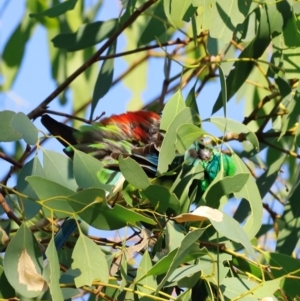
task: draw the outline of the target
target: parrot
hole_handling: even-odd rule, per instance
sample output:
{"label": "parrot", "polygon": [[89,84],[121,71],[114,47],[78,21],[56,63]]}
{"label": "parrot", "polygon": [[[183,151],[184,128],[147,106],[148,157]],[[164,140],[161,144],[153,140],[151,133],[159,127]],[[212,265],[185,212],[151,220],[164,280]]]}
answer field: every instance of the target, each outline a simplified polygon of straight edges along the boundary
{"label": "parrot", "polygon": [[[103,179],[98,179],[105,184],[110,184],[120,188],[124,180],[117,167],[117,160],[119,155],[129,156],[139,163],[149,177],[155,177],[159,154],[160,146],[163,140],[163,135],[160,131],[160,115],[154,112],[139,110],[141,111],[130,112],[103,118],[98,122],[88,125],[84,125],[77,129],[57,121],[46,114],[42,115],[41,121],[45,128],[54,136],[56,136],[64,147],[63,150],[71,159],[74,153],[74,148],[84,152],[102,161],[107,169],[114,176]],[[234,162],[230,156],[221,153],[213,149],[209,149],[196,140],[186,152],[184,156],[179,156],[182,160],[174,160],[177,164],[185,162],[189,165],[194,165],[201,164],[204,170],[204,179],[200,180],[201,190],[204,192],[217,175],[222,168],[225,176],[233,176],[236,170]],[[73,219],[68,219],[61,227],[55,237],[56,248],[59,249],[67,238],[76,228],[78,223]]]}

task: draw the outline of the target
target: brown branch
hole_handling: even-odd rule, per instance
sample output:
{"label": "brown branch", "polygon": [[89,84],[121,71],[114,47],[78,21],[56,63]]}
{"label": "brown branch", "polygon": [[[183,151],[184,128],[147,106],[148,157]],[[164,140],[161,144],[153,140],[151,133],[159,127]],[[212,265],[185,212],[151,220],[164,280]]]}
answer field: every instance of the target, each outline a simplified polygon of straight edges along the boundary
{"label": "brown branch", "polygon": [[272,117],[273,113],[274,115],[276,111],[282,100],[281,96],[277,101],[276,103],[269,114],[268,113],[268,117],[264,119],[264,120],[260,126],[257,132],[258,133],[262,133],[269,121]]}
{"label": "brown branch", "polygon": [[[18,168],[22,168],[23,167],[23,163],[27,157],[30,153],[31,147],[27,144],[25,149],[19,160],[17,161],[20,165],[21,166],[17,166],[15,165],[10,168],[10,170],[5,177],[1,182],[2,184],[6,185],[7,182],[11,176],[13,172],[17,170]],[[2,189],[2,193],[6,193],[3,191]]]}
{"label": "brown branch", "polygon": [[218,77],[217,76],[217,75],[213,73],[210,73],[206,75],[205,76],[202,81],[200,85],[196,91],[195,94],[196,97],[200,94],[206,83],[212,78]]}
{"label": "brown branch", "polygon": [[[268,192],[276,199],[276,200],[282,204],[284,204],[284,201],[275,194],[277,193],[273,192],[270,188]],[[258,177],[249,165],[244,161],[243,161],[246,166],[251,174],[255,179],[258,179]]]}
{"label": "brown branch", "polygon": [[220,251],[224,251],[226,248],[225,243],[215,243],[200,241],[199,247],[200,245],[201,249],[203,247],[217,249]]}
{"label": "brown branch", "polygon": [[[236,141],[242,142],[247,140],[247,133],[238,133],[230,132],[221,137],[218,137],[218,140],[223,142],[227,142],[235,140]],[[273,132],[261,133],[257,131],[255,134],[257,137],[259,141],[264,143],[265,139],[270,138],[276,138],[281,136],[281,131],[277,132]],[[295,136],[297,129],[297,127],[294,127],[289,130],[285,132],[283,136]],[[209,140],[211,141],[207,144],[213,143],[211,144],[216,144],[216,142]]]}
{"label": "brown branch", "polygon": [[286,111],[288,110],[284,111],[283,110],[281,111],[272,113],[265,115],[263,115],[255,116],[253,120],[264,119],[268,118],[281,116],[286,115],[290,112]]}
{"label": "brown branch", "polygon": [[14,221],[20,226],[22,223],[20,219],[12,212],[3,195],[0,192],[0,204],[3,209],[7,215],[9,219],[13,220]]}
{"label": "brown branch", "polygon": [[2,152],[0,152],[0,158],[12,164],[16,167],[18,168],[22,168],[23,164],[8,156]]}
{"label": "brown branch", "polygon": [[132,14],[119,28],[103,45],[96,53],[81,66],[72,74],[60,85],[43,101],[34,109],[27,115],[30,119],[34,119],[41,115],[44,109],[46,109],[47,105],[64,90],[82,73],[94,63],[98,61],[99,56],[111,45],[124,30],[128,27],[147,9],[159,0],[148,0],[148,1],[135,10]]}
{"label": "brown branch", "polygon": [[241,51],[245,50],[244,49],[243,47],[234,40],[232,39],[230,42],[235,48]]}
{"label": "brown branch", "polygon": [[63,113],[51,110],[45,109],[44,111],[43,109],[43,114],[46,113],[55,115],[60,116],[66,117],[68,119],[64,121],[64,123],[68,121],[69,120],[77,120],[87,124],[91,124],[93,122],[88,120],[87,120],[83,118],[79,117],[78,116],[65,113]]}
{"label": "brown branch", "polygon": [[275,149],[281,152],[296,158],[300,159],[300,154],[298,154],[295,152],[288,150],[285,149],[277,146],[273,144],[268,142],[267,140],[263,139],[261,142],[269,146],[270,147]]}
{"label": "brown branch", "polygon": [[193,41],[195,39],[191,38],[184,40],[177,38],[176,40],[172,41],[164,42],[166,43],[157,44],[146,46],[139,48],[118,53],[110,55],[98,57],[98,61],[114,58],[121,57],[129,55],[140,52],[142,52],[158,48],[161,48],[166,46],[181,45],[186,45]]}
{"label": "brown branch", "polygon": [[[268,138],[276,138],[281,136],[281,131],[279,132],[272,132],[262,133],[256,132],[256,135],[259,141],[261,141]],[[285,132],[283,136],[294,136],[296,135],[297,127],[293,127]]]}
{"label": "brown branch", "polygon": [[279,96],[280,96],[280,92],[276,91],[271,94],[264,97],[257,105],[249,116],[244,118],[243,124],[247,125],[249,123],[253,120],[254,120],[259,110],[267,103],[271,100]]}

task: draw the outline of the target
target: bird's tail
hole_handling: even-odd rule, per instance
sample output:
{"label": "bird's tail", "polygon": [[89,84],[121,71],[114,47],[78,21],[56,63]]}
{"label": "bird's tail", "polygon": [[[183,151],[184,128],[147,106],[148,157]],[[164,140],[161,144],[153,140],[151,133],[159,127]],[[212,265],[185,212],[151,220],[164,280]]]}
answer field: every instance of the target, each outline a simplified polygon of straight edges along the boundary
{"label": "bird's tail", "polygon": [[57,121],[48,115],[47,116],[46,114],[41,117],[41,121],[42,123],[49,132],[54,136],[59,136],[63,139],[59,139],[60,143],[67,147],[70,145],[75,145],[78,143],[74,137],[74,133],[78,132],[77,130],[69,126]]}

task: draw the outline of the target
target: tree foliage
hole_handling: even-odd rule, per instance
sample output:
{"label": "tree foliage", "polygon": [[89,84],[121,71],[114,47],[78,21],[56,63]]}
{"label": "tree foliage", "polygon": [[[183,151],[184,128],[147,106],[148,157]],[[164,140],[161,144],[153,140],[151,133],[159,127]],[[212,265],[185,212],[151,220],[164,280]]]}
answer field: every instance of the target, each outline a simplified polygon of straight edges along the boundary
{"label": "tree foliage", "polygon": [[[26,45],[39,25],[47,30],[52,76],[58,87],[28,114],[6,111],[0,112],[1,158],[13,166],[7,174],[2,170],[0,202],[3,214],[0,223],[0,246],[3,255],[0,259],[0,299],[70,300],[81,294],[92,300],[300,300],[300,270],[298,241],[300,232],[298,147],[299,143],[299,97],[300,35],[298,30],[300,11],[300,3],[296,1],[204,0],[123,0],[119,18],[98,20],[97,13],[103,1],[68,0],[60,1],[27,0],[25,14],[6,44],[0,68],[4,79],[1,88],[3,93],[11,89],[21,66]],[[159,156],[157,177],[150,179],[138,163],[130,158],[119,158],[119,167],[126,180],[120,192],[114,194],[109,183],[98,181],[104,164],[94,158],[76,149],[72,160],[60,151],[44,149],[44,140],[54,139],[35,125],[35,120],[45,113],[52,113],[51,105],[58,95],[60,103],[72,102],[73,113],[54,112],[73,120],[90,123],[96,120],[95,109],[120,81],[132,90],[131,110],[142,108],[163,113],[160,128],[164,136]],[[191,144],[200,138],[217,151],[231,153],[238,170],[233,177],[224,177],[220,172],[201,196],[195,184],[203,180],[204,172],[202,167],[171,169],[172,163],[177,154],[184,154]],[[154,57],[161,61],[159,73],[164,74],[164,80],[156,90],[158,96],[143,105],[139,97],[147,85],[146,74]],[[213,105],[210,118],[202,120],[199,102],[204,88],[213,82],[219,84],[220,92],[216,99],[205,99]],[[77,221],[77,229],[60,250],[55,247],[55,235],[60,227],[59,221],[68,217]],[[232,120],[226,116],[234,100],[243,104],[243,111]],[[114,74],[116,59],[121,57],[129,66],[122,74]],[[213,135],[204,128],[208,123],[218,127],[219,136]],[[117,43],[125,38],[127,49],[117,53]],[[16,146],[13,156],[6,150],[7,142]],[[88,106],[91,111],[89,121],[82,118]],[[230,202],[234,208],[232,214],[224,209]],[[15,184],[7,184],[13,174]],[[95,228],[91,236],[89,226]]]}

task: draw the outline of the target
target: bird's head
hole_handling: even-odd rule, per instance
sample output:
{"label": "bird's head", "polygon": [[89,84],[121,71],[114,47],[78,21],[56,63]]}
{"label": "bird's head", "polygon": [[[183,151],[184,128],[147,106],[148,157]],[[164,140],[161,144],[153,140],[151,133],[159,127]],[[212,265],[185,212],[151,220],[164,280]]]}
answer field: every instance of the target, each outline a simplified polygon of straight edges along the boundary
{"label": "bird's head", "polygon": [[209,150],[205,148],[200,148],[198,152],[198,156],[201,160],[205,161],[209,161],[211,158],[212,152]]}

